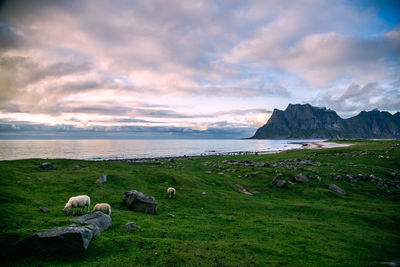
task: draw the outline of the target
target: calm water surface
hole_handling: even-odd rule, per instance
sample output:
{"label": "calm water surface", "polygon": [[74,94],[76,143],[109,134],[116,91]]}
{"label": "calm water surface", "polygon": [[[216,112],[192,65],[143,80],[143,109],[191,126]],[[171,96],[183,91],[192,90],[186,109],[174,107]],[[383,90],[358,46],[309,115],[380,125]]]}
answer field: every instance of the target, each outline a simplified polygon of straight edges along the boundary
{"label": "calm water surface", "polygon": [[235,152],[266,152],[299,148],[302,144],[292,144],[293,140],[0,140],[0,160],[8,160],[32,158],[64,158],[94,160],[112,159],[162,157],[173,156],[180,156],[211,155]]}

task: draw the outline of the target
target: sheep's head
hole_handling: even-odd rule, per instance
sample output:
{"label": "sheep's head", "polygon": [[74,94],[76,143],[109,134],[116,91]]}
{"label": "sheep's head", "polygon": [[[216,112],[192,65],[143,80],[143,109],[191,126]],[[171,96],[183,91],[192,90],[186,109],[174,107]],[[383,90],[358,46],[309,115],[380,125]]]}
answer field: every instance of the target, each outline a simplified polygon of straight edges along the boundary
{"label": "sheep's head", "polygon": [[64,208],[64,212],[67,214],[68,214],[71,207],[71,204],[67,203]]}

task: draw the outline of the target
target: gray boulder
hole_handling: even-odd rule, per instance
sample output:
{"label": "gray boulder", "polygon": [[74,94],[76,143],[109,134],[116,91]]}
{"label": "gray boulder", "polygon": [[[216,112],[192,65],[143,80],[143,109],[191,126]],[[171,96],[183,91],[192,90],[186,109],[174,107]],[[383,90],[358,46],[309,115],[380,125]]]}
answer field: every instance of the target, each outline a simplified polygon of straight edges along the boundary
{"label": "gray boulder", "polygon": [[130,229],[139,230],[135,222],[128,222],[125,226],[126,229]]}
{"label": "gray boulder", "polygon": [[130,190],[132,191],[128,191],[124,192],[123,200],[123,204],[136,211],[138,211],[152,214],[156,214],[157,212],[157,202],[153,196],[147,196],[140,192],[135,190]]}
{"label": "gray boulder", "polygon": [[112,221],[110,216],[99,211],[90,214],[86,214],[82,216],[76,218],[70,219],[70,221],[75,222],[83,223],[95,226],[96,227],[101,231],[102,231],[106,230],[112,226]]}
{"label": "gray boulder", "polygon": [[103,183],[107,181],[107,175],[106,175],[103,173],[102,173],[99,179],[96,180],[96,183]]}
{"label": "gray boulder", "polygon": [[309,182],[309,180],[306,176],[301,173],[293,177],[293,179],[295,182],[302,183]]}
{"label": "gray boulder", "polygon": [[97,234],[98,229],[92,225],[86,226],[78,226],[72,225],[72,226],[61,228],[63,227],[52,229],[37,233],[33,235],[29,236],[24,239],[17,245],[17,249],[21,251],[38,251],[53,252],[57,251],[78,252],[84,252],[87,248],[92,240]]}
{"label": "gray boulder", "polygon": [[56,168],[49,162],[45,162],[41,164],[40,167],[41,169],[46,170],[56,170]]}
{"label": "gray boulder", "polygon": [[332,184],[328,186],[329,189],[343,195],[347,195],[347,192],[342,189],[338,186],[334,184]]}

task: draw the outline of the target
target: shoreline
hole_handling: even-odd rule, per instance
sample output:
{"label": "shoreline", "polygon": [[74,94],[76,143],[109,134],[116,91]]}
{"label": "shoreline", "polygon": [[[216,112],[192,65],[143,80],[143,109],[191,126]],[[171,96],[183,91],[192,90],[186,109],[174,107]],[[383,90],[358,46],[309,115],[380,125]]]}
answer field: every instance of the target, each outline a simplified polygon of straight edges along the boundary
{"label": "shoreline", "polygon": [[23,160],[30,159],[52,160],[57,159],[66,159],[88,161],[105,161],[128,162],[135,163],[173,159],[197,158],[202,157],[212,157],[235,156],[258,155],[277,154],[286,151],[294,150],[313,149],[335,148],[340,147],[347,147],[355,144],[343,144],[332,142],[327,142],[322,140],[320,141],[304,141],[287,143],[293,145],[298,145],[298,147],[292,148],[273,150],[247,151],[243,150],[244,151],[218,152],[212,151],[204,153],[189,155],[174,155],[139,157],[133,157],[95,158],[74,158],[60,157],[26,158],[8,159],[4,159],[0,160],[1,161]]}
{"label": "shoreline", "polygon": [[[311,149],[321,149],[330,148],[347,147],[355,144],[339,144],[339,143],[320,141],[322,142],[307,142],[291,143],[294,144],[298,144],[302,146],[298,148],[269,151],[245,151],[231,152],[227,152],[212,154],[189,155],[177,156],[173,156],[151,157],[137,158],[115,159],[104,159],[94,160],[95,161],[114,161],[134,163],[144,163],[150,161],[154,161],[174,159],[183,159],[205,157],[214,157],[233,156],[256,155],[260,155],[275,154],[280,153],[286,151],[296,150]],[[92,160],[94,159],[90,159],[88,161]]]}

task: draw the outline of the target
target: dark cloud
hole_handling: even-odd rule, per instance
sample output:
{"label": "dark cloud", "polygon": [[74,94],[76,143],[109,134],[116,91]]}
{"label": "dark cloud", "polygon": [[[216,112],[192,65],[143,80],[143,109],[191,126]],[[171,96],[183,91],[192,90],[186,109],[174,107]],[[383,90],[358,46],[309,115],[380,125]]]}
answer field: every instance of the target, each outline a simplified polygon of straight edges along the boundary
{"label": "dark cloud", "polygon": [[16,47],[19,43],[19,39],[20,39],[14,28],[10,23],[6,22],[0,21],[0,51],[3,49],[12,48]]}
{"label": "dark cloud", "polygon": [[80,138],[109,138],[113,139],[124,138],[237,138],[248,137],[254,132],[254,128],[243,127],[239,128],[235,127],[214,127],[203,130],[199,130],[187,127],[168,127],[120,126],[91,126],[84,128],[80,128],[70,125],[62,125],[50,126],[42,124],[23,123],[15,124],[8,124],[0,123],[0,139],[17,139],[21,138],[44,139],[71,138],[69,139]]}

